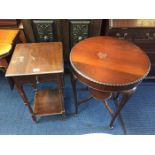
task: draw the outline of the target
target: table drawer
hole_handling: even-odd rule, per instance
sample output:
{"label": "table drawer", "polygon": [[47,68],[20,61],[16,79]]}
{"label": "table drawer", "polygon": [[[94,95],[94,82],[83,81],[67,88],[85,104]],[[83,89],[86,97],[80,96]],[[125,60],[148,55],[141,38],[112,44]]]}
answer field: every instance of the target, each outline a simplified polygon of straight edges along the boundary
{"label": "table drawer", "polygon": [[143,41],[141,40],[146,41],[155,41],[155,28],[111,28],[113,29],[109,29],[107,35],[113,36],[117,37],[121,39],[125,39],[135,41],[140,41],[138,40]]}
{"label": "table drawer", "polygon": [[141,48],[146,52],[151,52],[149,51],[155,52],[155,41],[134,41],[135,44]]}
{"label": "table drawer", "polygon": [[44,75],[40,75],[36,76],[36,80],[39,82],[43,82],[52,81],[57,79],[57,74],[42,74]]}
{"label": "table drawer", "polygon": [[137,28],[139,29],[134,29],[134,38],[132,38],[136,41],[137,40],[152,41],[155,41],[155,29],[153,28],[146,28],[148,29],[144,28],[146,29],[142,28]]}
{"label": "table drawer", "polygon": [[155,78],[155,63],[153,63],[152,65],[151,63],[151,68],[149,73],[148,76],[151,76],[149,77],[154,76]]}
{"label": "table drawer", "polygon": [[155,65],[155,52],[150,52],[146,53],[148,56],[152,64],[153,62]]}

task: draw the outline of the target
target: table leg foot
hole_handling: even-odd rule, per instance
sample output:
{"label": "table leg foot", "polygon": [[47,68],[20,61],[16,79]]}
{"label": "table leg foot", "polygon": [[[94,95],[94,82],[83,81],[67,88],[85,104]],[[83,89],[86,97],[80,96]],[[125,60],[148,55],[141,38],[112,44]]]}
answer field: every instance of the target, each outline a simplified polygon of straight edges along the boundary
{"label": "table leg foot", "polygon": [[32,118],[33,122],[37,123],[37,119],[36,116],[32,115]]}
{"label": "table leg foot", "polygon": [[66,113],[64,113],[66,112],[62,113],[62,121],[65,121],[66,119]]}
{"label": "table leg foot", "polygon": [[109,129],[112,130],[113,128],[114,127],[109,125]]}
{"label": "table leg foot", "polygon": [[135,92],[136,88],[135,86],[133,89],[127,90],[122,92],[122,97],[119,102],[115,112],[114,113],[114,114],[111,121],[109,125],[109,127],[112,127],[115,120],[119,114],[124,105],[125,105],[134,92]]}

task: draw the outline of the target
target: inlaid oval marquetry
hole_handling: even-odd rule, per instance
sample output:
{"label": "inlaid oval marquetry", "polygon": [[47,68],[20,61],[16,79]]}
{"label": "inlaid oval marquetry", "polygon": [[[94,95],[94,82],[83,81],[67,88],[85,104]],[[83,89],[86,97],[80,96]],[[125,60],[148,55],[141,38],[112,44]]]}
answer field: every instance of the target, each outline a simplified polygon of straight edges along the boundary
{"label": "inlaid oval marquetry", "polygon": [[95,37],[91,37],[81,41],[75,45],[72,49],[70,54],[70,58],[71,64],[75,72],[76,72],[80,75],[86,79],[96,83],[111,86],[115,86],[128,85],[133,84],[143,79],[148,73],[150,69],[150,61],[148,57],[145,53],[144,51],[134,44],[130,42],[125,40],[121,40],[113,37],[104,36],[99,36]]}
{"label": "inlaid oval marquetry", "polygon": [[97,55],[99,59],[105,59],[107,57],[107,53],[105,52],[98,52]]}

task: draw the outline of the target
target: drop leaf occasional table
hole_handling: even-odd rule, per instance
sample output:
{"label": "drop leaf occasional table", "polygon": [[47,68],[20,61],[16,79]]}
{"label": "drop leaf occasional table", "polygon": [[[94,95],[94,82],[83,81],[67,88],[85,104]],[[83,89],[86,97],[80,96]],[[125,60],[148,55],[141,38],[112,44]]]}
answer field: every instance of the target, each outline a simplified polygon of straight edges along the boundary
{"label": "drop leaf occasional table", "polygon": [[[150,62],[148,56],[144,52],[144,51],[132,43],[127,41],[111,37],[103,36],[94,37],[88,38],[76,44],[72,49],[70,55],[70,60],[72,68],[72,83],[75,101],[76,113],[78,113],[78,106],[80,103],[77,99],[76,85],[76,81],[79,80],[88,86],[91,93],[94,98],[99,99],[104,103],[107,109],[111,113],[112,119],[109,125],[112,129],[113,123],[123,107],[128,100],[135,91],[139,83],[146,77],[149,72],[150,68]],[[113,110],[112,109],[106,100],[111,97],[117,101],[116,108],[117,109]]]}
{"label": "drop leaf occasional table", "polygon": [[[31,114],[34,121],[36,121],[36,116],[44,116],[58,114],[65,114],[64,106],[63,91],[63,76],[64,68],[63,64],[62,43],[60,42],[49,42],[47,43],[33,43],[17,44],[11,60],[6,73],[6,77],[12,77],[15,83],[17,89],[25,104],[28,108]],[[35,89],[34,105],[33,108],[31,106],[28,100],[24,91],[23,86],[26,83],[30,83]],[[49,81],[53,81],[57,84],[57,88],[55,89],[49,89],[37,90],[37,84],[41,82],[47,82]]]}
{"label": "drop leaf occasional table", "polygon": [[[0,70],[1,70],[5,72],[6,72],[6,70],[8,66],[8,64],[10,60],[10,58],[12,54],[12,52],[16,43],[18,42],[19,30],[5,29],[0,29]],[[10,84],[10,88],[13,89],[13,85],[14,85],[11,79],[12,78],[8,78],[9,84]]]}

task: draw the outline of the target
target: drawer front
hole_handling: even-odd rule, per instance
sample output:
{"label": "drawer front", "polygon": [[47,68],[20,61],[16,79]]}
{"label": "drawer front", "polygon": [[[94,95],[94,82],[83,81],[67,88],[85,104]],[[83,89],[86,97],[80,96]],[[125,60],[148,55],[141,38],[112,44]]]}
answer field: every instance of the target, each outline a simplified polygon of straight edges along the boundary
{"label": "drawer front", "polygon": [[147,54],[149,58],[151,63],[151,67],[150,71],[148,75],[148,77],[154,76],[155,78],[155,51],[149,51],[149,52],[145,54]]}
{"label": "drawer front", "polygon": [[37,41],[41,42],[54,41],[56,36],[55,37],[54,30],[54,20],[32,20],[32,24],[36,39],[37,39]]}
{"label": "drawer front", "polygon": [[154,63],[155,65],[155,51],[153,52],[154,51],[146,53],[148,56],[152,65]]}
{"label": "drawer front", "polygon": [[36,76],[36,81],[39,82],[43,82],[52,81],[57,79],[57,74],[42,74],[44,75],[40,75]]}
{"label": "drawer front", "polygon": [[154,41],[155,43],[155,28],[111,28],[113,29],[109,29],[107,33],[107,35],[113,36],[117,37],[121,39],[125,39],[135,41],[149,41],[153,42]]}
{"label": "drawer front", "polygon": [[142,41],[143,42],[138,41],[134,41],[135,44],[141,48],[146,52],[154,51],[155,53],[155,41],[144,41],[146,42]]}
{"label": "drawer front", "polygon": [[151,69],[148,75],[148,77],[154,76],[155,78],[155,63],[153,64],[151,64]]}
{"label": "drawer front", "polygon": [[155,41],[155,29],[151,28],[144,28],[146,29],[142,28],[137,29],[139,28],[133,30],[135,31],[134,34],[134,40],[137,41],[152,41],[150,42]]}
{"label": "drawer front", "polygon": [[128,29],[117,28],[113,28],[115,29],[109,29],[107,35],[110,36],[116,37],[120,39],[122,39],[133,40],[134,38],[134,31],[131,29],[126,28]]}
{"label": "drawer front", "polygon": [[88,37],[89,35],[89,30],[91,21],[89,20],[80,20],[82,21],[76,20],[72,20],[68,21],[71,23],[69,23],[70,27],[70,43],[71,47],[73,46],[78,42]]}
{"label": "drawer front", "polygon": [[28,76],[19,76],[13,77],[13,78],[15,82],[15,83],[19,83],[21,85],[28,83],[32,83],[33,84],[36,82],[35,75],[30,75]]}
{"label": "drawer front", "polygon": [[151,67],[150,72],[148,75],[148,77],[155,77],[155,28],[112,28],[107,30],[107,35],[116,37],[122,39],[126,39],[134,43],[146,52],[149,58],[151,63]]}

